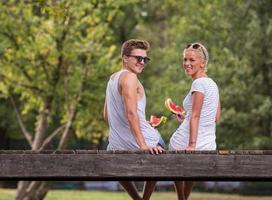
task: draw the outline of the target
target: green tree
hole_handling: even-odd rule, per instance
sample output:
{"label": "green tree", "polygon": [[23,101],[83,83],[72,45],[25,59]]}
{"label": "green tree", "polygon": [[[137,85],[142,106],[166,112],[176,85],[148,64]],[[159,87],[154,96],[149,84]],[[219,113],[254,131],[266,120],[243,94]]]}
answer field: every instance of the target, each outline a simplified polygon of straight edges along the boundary
{"label": "green tree", "polygon": [[[105,79],[116,67],[117,60],[111,57],[117,48],[112,43],[112,32],[109,27],[118,9],[118,2],[112,1],[83,1],[79,2],[73,1],[36,1],[28,3],[20,1],[11,0],[0,4],[0,45],[1,67],[0,71],[1,81],[0,87],[1,97],[9,100],[12,104],[21,130],[32,150],[42,150],[56,137],[60,138],[57,148],[62,149],[66,148],[70,135],[73,131],[79,137],[84,137],[97,142],[102,139],[106,129],[102,118],[105,84]],[[41,199],[46,195],[48,188],[45,182],[24,182],[19,182],[16,199]]]}
{"label": "green tree", "polygon": [[[73,133],[79,138],[84,138],[100,144],[107,131],[102,115],[106,83],[110,74],[120,68],[119,49],[121,43],[130,38],[142,38],[151,42],[150,56],[152,60],[140,77],[145,87],[147,96],[147,118],[152,114],[169,116],[169,123],[160,129],[166,142],[178,125],[175,119],[163,106],[166,98],[170,97],[179,105],[189,89],[191,81],[183,72],[181,68],[182,50],[187,43],[200,41],[208,48],[210,55],[208,73],[219,85],[223,112],[221,122],[217,129],[217,142],[219,148],[247,149],[254,148],[270,148],[272,141],[272,98],[271,45],[272,18],[270,10],[272,2],[264,0],[255,1],[237,0],[187,0],[144,0],[116,1],[110,0],[72,1],[64,0],[24,1],[9,0],[0,4],[0,80],[1,101],[13,105],[14,112],[7,112],[7,108],[1,107],[2,116],[7,113],[6,120],[1,121],[1,125],[10,135],[16,132],[16,126],[8,127],[7,120],[16,117],[21,131],[33,150],[47,149],[52,140],[59,139],[55,148],[66,148],[69,136]],[[47,192],[41,182],[23,182],[18,189],[17,200],[26,195],[30,199],[38,196],[42,198]]]}
{"label": "green tree", "polygon": [[[151,55],[152,61],[146,68],[142,78],[147,91],[148,99],[147,114],[165,114],[166,110],[162,106],[166,98],[170,96],[175,102],[180,103],[189,88],[191,81],[185,75],[180,67],[182,60],[182,50],[186,44],[197,41],[201,42],[209,49],[210,59],[208,73],[219,85],[222,104],[222,119],[217,129],[217,142],[219,148],[249,149],[268,148],[271,144],[271,102],[271,54],[270,50],[271,28],[271,13],[268,9],[272,7],[270,1],[248,1],[242,0],[236,1],[232,0],[224,1],[203,0],[181,1],[151,1],[147,2],[144,7],[146,15],[132,34],[140,36],[144,35],[147,40],[151,41]],[[167,140],[178,125],[169,113],[170,122],[165,127],[160,129]]]}

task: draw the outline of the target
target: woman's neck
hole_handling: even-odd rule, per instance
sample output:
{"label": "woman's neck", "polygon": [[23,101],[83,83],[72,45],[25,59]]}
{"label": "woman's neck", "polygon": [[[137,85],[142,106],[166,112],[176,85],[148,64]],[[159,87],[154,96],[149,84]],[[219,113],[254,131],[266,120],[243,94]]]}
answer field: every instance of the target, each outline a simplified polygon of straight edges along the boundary
{"label": "woman's neck", "polygon": [[191,76],[192,80],[196,80],[196,79],[204,77],[208,77],[206,73],[204,72],[200,72],[202,73],[194,74],[195,75]]}

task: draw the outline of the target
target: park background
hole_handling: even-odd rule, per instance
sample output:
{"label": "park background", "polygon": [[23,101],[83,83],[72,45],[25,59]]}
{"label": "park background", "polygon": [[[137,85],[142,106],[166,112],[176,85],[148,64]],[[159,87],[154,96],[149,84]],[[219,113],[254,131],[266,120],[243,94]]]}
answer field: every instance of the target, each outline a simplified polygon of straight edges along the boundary
{"label": "park background", "polygon": [[[271,149],[272,143],[272,14],[272,0],[143,0],[31,0],[2,0],[0,6],[0,149],[30,149],[34,150],[49,149],[104,149],[108,130],[102,116],[107,81],[110,75],[121,68],[120,47],[126,39],[137,38],[149,40],[151,47],[149,55],[151,61],[139,77],[146,90],[147,100],[146,116],[155,115],[163,115],[168,117],[168,123],[159,129],[166,142],[178,126],[176,119],[164,108],[164,100],[169,97],[180,105],[192,82],[181,69],[182,51],[186,44],[194,42],[201,42],[207,47],[210,57],[207,74],[216,81],[220,90],[222,118],[217,128],[217,141],[218,149],[246,150],[251,149]],[[251,188],[247,191],[265,190],[260,194],[265,194],[272,189],[271,183],[244,183],[244,188]],[[0,187],[16,186],[17,183],[1,181]],[[61,184],[51,184],[65,187],[65,183]]]}

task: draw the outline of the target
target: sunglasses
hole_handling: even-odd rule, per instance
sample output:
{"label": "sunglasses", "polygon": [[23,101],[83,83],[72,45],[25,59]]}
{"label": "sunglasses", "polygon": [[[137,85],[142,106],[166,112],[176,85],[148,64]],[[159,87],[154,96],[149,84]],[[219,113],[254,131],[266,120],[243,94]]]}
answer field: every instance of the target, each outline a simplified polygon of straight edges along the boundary
{"label": "sunglasses", "polygon": [[128,57],[132,57],[136,58],[138,64],[139,62],[140,64],[143,60],[145,65],[146,64],[150,61],[150,58],[146,57],[139,56],[133,55],[128,55]]}
{"label": "sunglasses", "polygon": [[187,44],[185,48],[187,49],[191,47],[194,49],[199,49],[200,48],[202,53],[203,53],[205,61],[206,59],[206,55],[201,45],[200,45],[196,43],[192,44]]}

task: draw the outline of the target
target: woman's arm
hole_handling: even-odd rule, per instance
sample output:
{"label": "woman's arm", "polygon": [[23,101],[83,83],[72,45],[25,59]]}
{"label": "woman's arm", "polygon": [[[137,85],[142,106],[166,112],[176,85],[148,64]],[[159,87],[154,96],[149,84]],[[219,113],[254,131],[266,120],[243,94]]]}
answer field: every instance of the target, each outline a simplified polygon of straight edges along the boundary
{"label": "woman's arm", "polygon": [[204,99],[204,94],[200,92],[193,92],[192,95],[192,113],[190,121],[190,130],[189,143],[187,148],[185,149],[190,150],[195,150],[197,140],[197,136],[199,127],[199,121],[202,107]]}
{"label": "woman's arm", "polygon": [[108,120],[107,109],[106,98],[105,100],[103,113],[103,117],[107,124],[108,124]]}
{"label": "woman's arm", "polygon": [[217,109],[215,122],[218,123],[220,122],[221,114],[221,106],[220,99],[218,105]]}

